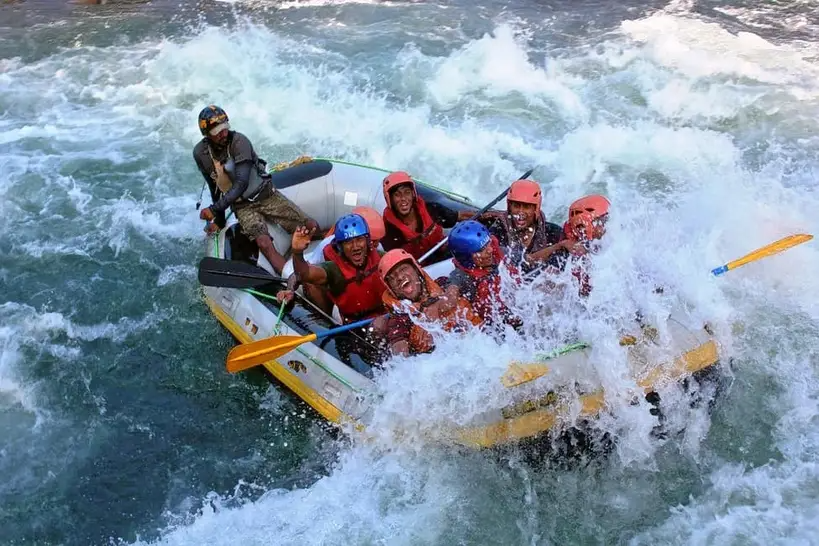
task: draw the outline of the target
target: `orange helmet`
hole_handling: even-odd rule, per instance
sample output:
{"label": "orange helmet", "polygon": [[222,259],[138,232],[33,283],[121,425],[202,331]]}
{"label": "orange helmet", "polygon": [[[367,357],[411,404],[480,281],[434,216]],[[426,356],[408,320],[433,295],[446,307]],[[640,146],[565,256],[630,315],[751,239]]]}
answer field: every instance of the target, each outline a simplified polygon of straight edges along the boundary
{"label": "orange helmet", "polygon": [[597,219],[609,213],[610,201],[602,195],[595,194],[583,197],[572,203],[569,207],[569,218],[584,212],[590,213],[593,219]]}
{"label": "orange helmet", "polygon": [[384,282],[386,283],[386,277],[393,268],[406,261],[411,261],[420,272],[421,268],[413,256],[401,248],[391,250],[382,256],[378,265],[378,272]]}
{"label": "orange helmet", "polygon": [[404,171],[397,171],[389,174],[388,176],[384,178],[382,183],[384,196],[387,206],[391,208],[392,206],[390,198],[390,191],[401,184],[410,184],[412,187],[414,195],[417,195],[415,183],[409,174]]}
{"label": "orange helmet", "polygon": [[507,197],[507,201],[513,201],[536,205],[536,214],[540,214],[542,199],[542,194],[540,186],[537,182],[530,180],[517,180],[511,184]]}
{"label": "orange helmet", "polygon": [[594,219],[590,212],[582,212],[570,217],[566,224],[568,229],[565,230],[567,237],[571,240],[584,242],[593,240],[595,233]]}
{"label": "orange helmet", "polygon": [[371,239],[375,245],[385,236],[385,226],[381,215],[373,208],[366,206],[358,206],[352,209],[351,213],[360,215],[364,218],[368,226]]}

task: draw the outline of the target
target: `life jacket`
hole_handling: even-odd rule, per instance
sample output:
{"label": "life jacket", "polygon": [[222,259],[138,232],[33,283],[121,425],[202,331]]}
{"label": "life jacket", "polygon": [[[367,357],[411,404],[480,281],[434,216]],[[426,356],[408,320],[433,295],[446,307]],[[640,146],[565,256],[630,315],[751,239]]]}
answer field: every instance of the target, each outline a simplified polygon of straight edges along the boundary
{"label": "life jacket", "polygon": [[[223,194],[227,194],[233,185],[233,180],[235,169],[235,162],[230,151],[233,142],[231,133],[229,142],[226,148],[227,160],[223,163],[217,160],[214,155],[210,143],[206,142],[206,147],[214,168],[210,176],[216,185]],[[263,176],[264,172],[264,165],[254,152],[253,160],[254,164],[251,170],[247,188],[237,201],[254,201],[266,184],[266,180]]]}
{"label": "life jacket", "polygon": [[[411,302],[396,298],[388,286],[383,293],[382,300],[387,309],[395,313],[408,313],[414,317],[430,320],[425,313],[425,309],[438,298],[444,296],[445,292],[424,270],[420,270],[427,293],[427,298],[420,302]],[[466,323],[470,323],[475,326],[480,326],[484,323],[479,315],[475,313],[469,301],[463,297],[459,297],[456,307],[449,314],[438,319],[445,331],[452,331],[462,326]],[[417,324],[413,323],[410,333],[409,341],[412,351],[416,353],[429,352],[434,346],[431,334]]]}
{"label": "life jacket", "polygon": [[416,195],[415,200],[415,206],[422,226],[421,233],[416,232],[400,220],[389,205],[385,209],[383,215],[384,222],[390,224],[401,233],[405,241],[401,247],[415,258],[419,259],[437,244],[445,238],[442,226],[434,222],[427,209],[425,202],[420,196]]}
{"label": "life jacket", "polygon": [[[489,240],[493,248],[493,259],[496,265],[492,268],[485,269],[476,267],[472,268],[464,267],[457,259],[453,259],[453,265],[476,281],[476,286],[470,302],[475,312],[485,321],[491,320],[494,308],[504,317],[508,316],[511,312],[502,300],[500,292],[501,282],[499,268],[504,259],[504,254],[496,237],[492,235]],[[514,278],[519,277],[517,268],[507,264],[507,269]]]}
{"label": "life jacket", "polygon": [[336,250],[335,245],[331,244],[324,248],[323,253],[325,259],[334,262],[339,268],[346,282],[345,290],[337,297],[330,293],[329,297],[338,308],[340,313],[346,322],[378,316],[383,313],[382,294],[387,290],[377,270],[380,255],[374,248],[370,249],[364,266],[361,270],[354,266]]}

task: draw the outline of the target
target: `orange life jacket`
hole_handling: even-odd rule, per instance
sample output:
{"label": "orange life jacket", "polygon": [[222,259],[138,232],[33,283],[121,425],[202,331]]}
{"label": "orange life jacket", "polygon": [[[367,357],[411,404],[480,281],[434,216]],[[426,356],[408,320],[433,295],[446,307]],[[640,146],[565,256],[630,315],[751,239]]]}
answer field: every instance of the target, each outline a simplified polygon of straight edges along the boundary
{"label": "orange life jacket", "polygon": [[416,232],[401,221],[393,211],[391,206],[387,206],[384,210],[383,217],[384,222],[390,224],[400,231],[405,241],[401,247],[415,258],[419,259],[437,244],[445,238],[442,226],[434,222],[427,209],[425,202],[420,196],[416,195],[415,200],[415,206],[422,226],[421,233]]}
{"label": "orange life jacket", "polygon": [[[400,300],[394,296],[388,286],[383,293],[382,300],[387,309],[394,313],[405,313],[428,320],[425,309],[433,298],[440,298],[446,293],[425,271],[421,270],[422,278],[426,286],[427,298],[420,302],[410,302],[406,300]],[[447,315],[438,319],[446,331],[451,331],[467,323],[477,326],[481,326],[483,322],[480,316],[475,313],[469,301],[465,298],[459,297],[456,307]],[[417,324],[413,324],[410,333],[409,343],[412,351],[416,353],[429,352],[434,345],[431,334]]]}

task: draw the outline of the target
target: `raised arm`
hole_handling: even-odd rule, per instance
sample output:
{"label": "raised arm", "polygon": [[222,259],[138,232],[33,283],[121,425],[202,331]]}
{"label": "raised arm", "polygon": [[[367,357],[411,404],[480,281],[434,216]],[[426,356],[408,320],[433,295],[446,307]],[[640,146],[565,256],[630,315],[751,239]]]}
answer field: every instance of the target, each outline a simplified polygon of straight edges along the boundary
{"label": "raised arm", "polygon": [[304,259],[303,253],[311,241],[312,236],[315,232],[315,228],[311,229],[303,226],[296,229],[292,235],[291,246],[293,261],[294,273],[302,284],[326,285],[328,281],[327,273],[322,267],[318,267],[310,264]]}

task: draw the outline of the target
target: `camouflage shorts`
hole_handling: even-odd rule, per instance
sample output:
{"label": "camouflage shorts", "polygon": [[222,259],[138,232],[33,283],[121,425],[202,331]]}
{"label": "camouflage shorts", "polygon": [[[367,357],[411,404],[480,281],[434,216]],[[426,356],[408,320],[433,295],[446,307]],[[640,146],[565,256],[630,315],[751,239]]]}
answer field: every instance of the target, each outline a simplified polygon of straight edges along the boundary
{"label": "camouflage shorts", "polygon": [[269,235],[266,221],[280,226],[289,233],[293,233],[298,227],[306,224],[309,218],[303,211],[279,191],[275,191],[272,195],[264,199],[250,203],[235,210],[235,214],[244,234],[252,240],[261,235]]}

